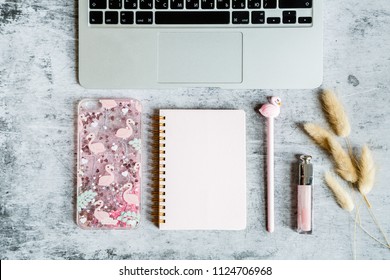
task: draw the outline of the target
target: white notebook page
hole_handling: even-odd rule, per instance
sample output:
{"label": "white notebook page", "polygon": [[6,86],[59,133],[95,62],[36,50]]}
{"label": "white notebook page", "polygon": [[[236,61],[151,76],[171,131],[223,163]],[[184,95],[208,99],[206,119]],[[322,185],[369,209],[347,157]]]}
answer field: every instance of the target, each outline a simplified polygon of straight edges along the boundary
{"label": "white notebook page", "polygon": [[165,142],[165,167],[166,174],[162,175],[165,179],[165,218],[166,223],[160,225],[160,229],[165,230],[181,229],[192,230],[237,230],[246,228],[246,135],[245,112],[241,110],[160,110],[160,116],[165,116]]}

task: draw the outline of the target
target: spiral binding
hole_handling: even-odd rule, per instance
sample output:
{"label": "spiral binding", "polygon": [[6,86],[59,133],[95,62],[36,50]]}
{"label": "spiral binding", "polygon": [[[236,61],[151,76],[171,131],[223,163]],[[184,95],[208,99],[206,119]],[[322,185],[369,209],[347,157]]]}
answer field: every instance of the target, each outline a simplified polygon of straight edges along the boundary
{"label": "spiral binding", "polygon": [[158,197],[157,201],[159,205],[158,210],[158,217],[159,215],[158,222],[159,224],[163,224],[166,222],[165,211],[165,139],[166,141],[165,134],[165,120],[166,120],[165,116],[160,116],[158,117],[159,121],[159,138],[158,136],[159,144],[159,169],[158,173],[159,177],[159,186]]}

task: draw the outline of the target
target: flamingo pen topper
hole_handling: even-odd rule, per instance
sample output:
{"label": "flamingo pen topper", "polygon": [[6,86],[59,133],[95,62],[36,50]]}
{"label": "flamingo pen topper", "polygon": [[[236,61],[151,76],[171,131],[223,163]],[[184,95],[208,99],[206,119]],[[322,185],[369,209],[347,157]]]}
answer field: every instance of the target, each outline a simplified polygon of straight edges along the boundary
{"label": "flamingo pen topper", "polygon": [[281,102],[281,98],[277,97],[270,97],[270,103],[263,104],[259,110],[262,115],[267,118],[267,128],[268,126],[267,135],[267,231],[271,233],[274,231],[274,120],[280,113]]}

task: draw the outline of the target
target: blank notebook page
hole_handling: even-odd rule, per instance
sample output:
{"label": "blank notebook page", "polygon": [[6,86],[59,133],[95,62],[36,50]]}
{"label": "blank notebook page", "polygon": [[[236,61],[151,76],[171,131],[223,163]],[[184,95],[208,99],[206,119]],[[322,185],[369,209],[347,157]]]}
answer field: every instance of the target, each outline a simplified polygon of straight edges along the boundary
{"label": "blank notebook page", "polygon": [[160,110],[160,117],[165,117],[165,140],[160,141],[165,144],[165,175],[161,175],[165,180],[165,210],[164,223],[159,225],[161,230],[238,230],[246,228],[246,135],[245,112],[241,110]]}

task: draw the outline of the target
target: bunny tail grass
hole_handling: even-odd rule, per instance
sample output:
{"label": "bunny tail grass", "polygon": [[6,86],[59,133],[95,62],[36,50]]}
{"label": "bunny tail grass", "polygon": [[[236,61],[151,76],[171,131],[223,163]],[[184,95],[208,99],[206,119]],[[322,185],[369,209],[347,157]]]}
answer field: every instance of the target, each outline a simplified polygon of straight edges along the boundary
{"label": "bunny tail grass", "polygon": [[339,183],[334,176],[332,176],[330,172],[326,172],[325,176],[325,180],[327,185],[333,193],[336,199],[336,200],[341,208],[349,212],[351,212],[354,208],[354,204],[352,199],[350,195]]}
{"label": "bunny tail grass", "polygon": [[361,194],[365,196],[373,189],[374,183],[375,181],[376,167],[374,163],[373,157],[371,152],[367,145],[366,145],[362,147],[362,152],[358,165],[359,173],[358,188]]}
{"label": "bunny tail grass", "polygon": [[329,147],[330,152],[333,158],[336,165],[336,172],[345,180],[349,182],[354,183],[358,181],[358,174],[356,169],[353,163],[351,158],[348,154],[342,147],[340,143],[332,137],[327,139]]}
{"label": "bunny tail grass", "polygon": [[328,151],[329,151],[329,147],[327,139],[333,136],[332,135],[328,130],[327,130],[316,124],[310,123],[305,123],[303,127],[304,127],[304,129],[307,133],[314,141],[314,142],[322,148]]}
{"label": "bunny tail grass", "polygon": [[341,137],[348,137],[351,132],[351,127],[346,113],[343,106],[336,95],[332,90],[327,89],[322,92],[321,98],[323,110],[328,121],[331,127],[335,134]]}

